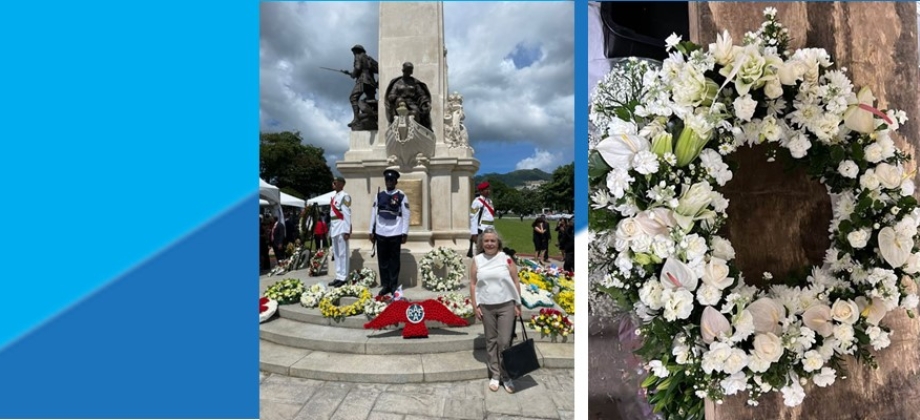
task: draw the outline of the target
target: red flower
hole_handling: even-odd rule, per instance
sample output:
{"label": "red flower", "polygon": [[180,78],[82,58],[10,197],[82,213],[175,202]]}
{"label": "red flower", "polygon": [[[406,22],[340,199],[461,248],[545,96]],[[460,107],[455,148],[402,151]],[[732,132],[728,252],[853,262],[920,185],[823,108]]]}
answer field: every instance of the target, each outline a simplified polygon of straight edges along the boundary
{"label": "red flower", "polygon": [[265,305],[260,305],[260,314],[266,311],[269,308]]}
{"label": "red flower", "polygon": [[513,262],[511,258],[508,258],[507,261],[508,265],[512,265]]}

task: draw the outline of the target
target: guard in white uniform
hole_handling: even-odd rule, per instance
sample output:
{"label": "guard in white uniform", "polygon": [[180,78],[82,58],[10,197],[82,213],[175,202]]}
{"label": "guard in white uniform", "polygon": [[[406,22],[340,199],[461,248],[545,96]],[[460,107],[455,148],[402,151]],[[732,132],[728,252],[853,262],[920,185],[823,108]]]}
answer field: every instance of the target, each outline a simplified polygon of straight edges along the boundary
{"label": "guard in white uniform", "polygon": [[352,232],[351,213],[351,196],[343,190],[345,183],[345,179],[340,176],[334,179],[333,184],[333,188],[336,192],[331,201],[330,206],[330,228],[329,233],[331,240],[335,266],[335,279],[329,285],[335,287],[345,285],[349,271],[349,252],[348,241]]}
{"label": "guard in white uniform", "polygon": [[372,209],[371,228],[371,241],[376,243],[381,289],[378,295],[385,295],[395,292],[398,287],[398,280],[400,269],[400,252],[401,244],[406,244],[409,227],[410,214],[409,201],[404,192],[395,188],[400,175],[397,171],[389,169],[383,172],[387,191],[378,192],[375,198]]}
{"label": "guard in white uniform", "polygon": [[[470,210],[470,228],[471,238],[470,249],[468,253],[468,257],[473,257],[473,244],[477,243],[478,235],[487,227],[493,227],[494,223],[495,211],[490,196],[490,185],[486,180],[477,186],[479,194],[472,202]],[[482,251],[477,249],[475,254],[478,254]]]}

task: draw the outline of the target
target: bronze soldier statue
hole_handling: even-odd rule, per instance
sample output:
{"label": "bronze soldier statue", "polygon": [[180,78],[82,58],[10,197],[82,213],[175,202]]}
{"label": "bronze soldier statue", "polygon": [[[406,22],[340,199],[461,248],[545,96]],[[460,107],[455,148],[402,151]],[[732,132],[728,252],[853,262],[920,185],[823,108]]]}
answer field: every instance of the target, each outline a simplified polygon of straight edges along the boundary
{"label": "bronze soldier statue", "polygon": [[354,56],[354,68],[350,75],[356,82],[349,99],[352,107],[354,116],[352,121],[348,125],[353,131],[362,130],[377,130],[377,102],[375,97],[378,84],[374,75],[378,73],[378,62],[368,55],[362,45],[355,45],[352,49]]}
{"label": "bronze soldier statue", "polygon": [[401,102],[404,103],[409,112],[409,115],[414,116],[416,122],[421,125],[431,130],[431,119],[430,115],[431,107],[431,94],[426,84],[412,77],[414,67],[412,63],[408,62],[403,64],[402,71],[403,75],[390,81],[385,94],[385,100],[388,123],[392,123],[396,114],[396,110]]}

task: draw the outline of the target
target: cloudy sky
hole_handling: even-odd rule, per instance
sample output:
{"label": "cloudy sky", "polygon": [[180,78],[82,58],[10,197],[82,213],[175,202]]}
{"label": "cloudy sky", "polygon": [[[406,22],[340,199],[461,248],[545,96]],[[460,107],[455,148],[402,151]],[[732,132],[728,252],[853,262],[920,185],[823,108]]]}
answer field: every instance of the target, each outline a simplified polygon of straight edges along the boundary
{"label": "cloudy sky", "polygon": [[[480,173],[496,172],[503,173],[518,169],[538,168],[548,172],[573,161],[574,91],[574,6],[572,2],[444,2],[445,40],[448,53],[449,91],[459,91],[464,97],[465,122],[476,157],[481,161]],[[375,2],[263,2],[260,6],[260,129],[265,132],[299,130],[307,143],[324,148],[330,167],[342,157],[347,148],[352,113],[348,98],[354,83],[347,75],[323,70],[318,66],[351,69],[353,58],[350,48],[355,44],[362,44],[371,56],[378,59],[379,4]]]}

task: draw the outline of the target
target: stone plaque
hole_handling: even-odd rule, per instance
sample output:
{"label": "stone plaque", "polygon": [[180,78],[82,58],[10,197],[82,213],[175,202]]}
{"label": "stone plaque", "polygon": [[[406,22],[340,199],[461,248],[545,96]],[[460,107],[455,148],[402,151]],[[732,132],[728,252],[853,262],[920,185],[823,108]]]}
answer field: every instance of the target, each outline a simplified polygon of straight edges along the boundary
{"label": "stone plaque", "polygon": [[422,226],[422,179],[402,179],[398,181],[397,188],[401,189],[406,195],[409,201],[410,213],[411,213],[409,223],[410,226]]}

